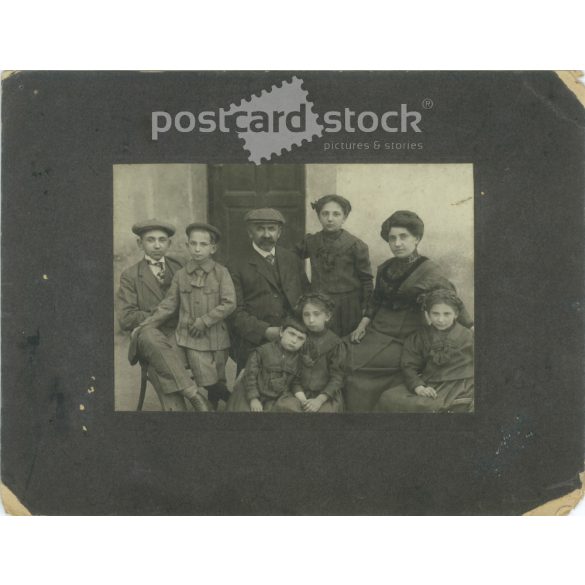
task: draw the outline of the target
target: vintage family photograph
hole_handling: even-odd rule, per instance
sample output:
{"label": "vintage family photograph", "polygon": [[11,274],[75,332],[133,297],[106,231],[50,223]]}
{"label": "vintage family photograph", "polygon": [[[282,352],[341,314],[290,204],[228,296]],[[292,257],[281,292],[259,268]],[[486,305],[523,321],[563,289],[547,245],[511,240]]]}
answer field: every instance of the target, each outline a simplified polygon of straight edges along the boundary
{"label": "vintage family photograph", "polygon": [[[453,515],[521,514],[582,488],[583,434],[583,107],[556,72],[262,71],[92,72],[16,72],[3,83],[3,237],[5,241],[3,309],[2,481],[32,514],[271,515]],[[152,140],[152,112],[166,112],[186,124],[191,114],[233,111],[233,121],[273,113],[310,111],[325,123],[331,112],[348,112],[342,129],[278,149],[289,134],[257,132],[261,145],[241,126],[210,132],[169,130]],[[351,131],[348,125],[403,112],[421,127],[386,138],[386,129]],[[381,144],[422,143],[422,149],[329,148],[329,144]],[[295,101],[284,99],[293,88]]]}
{"label": "vintage family photograph", "polygon": [[115,410],[120,411],[168,411],[276,413],[474,413],[474,189],[472,164],[126,164],[113,167],[114,223],[114,292]]}

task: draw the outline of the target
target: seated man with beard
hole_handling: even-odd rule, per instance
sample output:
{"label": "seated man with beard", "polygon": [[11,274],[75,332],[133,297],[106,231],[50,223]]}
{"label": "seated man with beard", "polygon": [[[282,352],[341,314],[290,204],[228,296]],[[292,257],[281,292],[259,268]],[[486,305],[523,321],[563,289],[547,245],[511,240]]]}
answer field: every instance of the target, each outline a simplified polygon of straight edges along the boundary
{"label": "seated man with beard", "polygon": [[245,367],[248,356],[252,350],[269,341],[277,341],[280,337],[280,328],[287,316],[293,313],[293,308],[306,287],[307,281],[300,259],[297,255],[277,244],[286,221],[278,209],[264,208],[249,211],[245,217],[250,244],[239,257],[233,258],[228,264],[236,292],[237,304],[236,309],[228,319],[232,336],[232,357],[236,360],[239,372]]}

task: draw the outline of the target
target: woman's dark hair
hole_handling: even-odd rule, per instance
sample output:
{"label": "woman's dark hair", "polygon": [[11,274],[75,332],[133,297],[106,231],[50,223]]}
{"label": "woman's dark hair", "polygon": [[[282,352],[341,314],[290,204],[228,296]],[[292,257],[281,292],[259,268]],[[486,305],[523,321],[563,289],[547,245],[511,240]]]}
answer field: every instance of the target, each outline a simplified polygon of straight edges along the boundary
{"label": "woman's dark hair", "polygon": [[424,310],[428,312],[435,304],[442,303],[452,307],[459,315],[464,307],[463,303],[454,291],[447,289],[435,289],[425,294],[422,299],[422,305]]}
{"label": "woman's dark hair", "polygon": [[347,217],[351,211],[352,207],[350,202],[342,196],[335,194],[332,194],[323,196],[316,201],[311,203],[311,207],[319,214],[322,209],[327,203],[334,202],[338,204],[342,209],[344,213],[345,217]]}
{"label": "woman's dark hair", "polygon": [[421,218],[414,212],[406,210],[401,210],[395,212],[382,223],[380,235],[387,243],[389,240],[389,232],[394,227],[398,227],[406,229],[415,237],[421,240],[424,232],[424,224]]}
{"label": "woman's dark hair", "polygon": [[306,304],[311,303],[322,307],[328,313],[332,314],[335,308],[335,303],[332,298],[324,293],[318,292],[312,292],[301,296],[298,301],[295,307],[296,312],[302,317],[302,312]]}

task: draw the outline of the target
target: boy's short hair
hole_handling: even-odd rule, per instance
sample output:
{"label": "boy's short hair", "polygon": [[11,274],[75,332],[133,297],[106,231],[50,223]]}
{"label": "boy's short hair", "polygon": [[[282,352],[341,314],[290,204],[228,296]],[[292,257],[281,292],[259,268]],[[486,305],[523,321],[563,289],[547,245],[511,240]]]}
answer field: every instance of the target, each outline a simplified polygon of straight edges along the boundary
{"label": "boy's short hair", "polygon": [[447,289],[435,289],[425,294],[422,300],[423,309],[428,312],[434,304],[442,303],[452,307],[459,314],[463,308],[463,303],[454,291]]}
{"label": "boy's short hair", "polygon": [[188,239],[190,238],[191,232],[196,230],[201,231],[205,231],[209,233],[210,237],[210,241],[213,245],[219,242],[221,238],[221,233],[219,229],[214,226],[210,224],[198,222],[193,222],[186,227],[186,234]]}
{"label": "boy's short hair", "polygon": [[306,326],[300,321],[294,318],[289,316],[284,321],[281,327],[281,330],[284,331],[288,328],[292,328],[304,334],[308,333]]}

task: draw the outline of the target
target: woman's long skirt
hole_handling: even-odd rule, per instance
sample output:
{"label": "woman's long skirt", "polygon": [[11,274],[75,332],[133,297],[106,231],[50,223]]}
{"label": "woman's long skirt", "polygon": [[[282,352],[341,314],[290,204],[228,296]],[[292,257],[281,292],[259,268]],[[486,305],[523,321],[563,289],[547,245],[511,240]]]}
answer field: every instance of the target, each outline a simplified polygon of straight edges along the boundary
{"label": "woman's long skirt", "polygon": [[398,413],[422,413],[459,412],[473,412],[474,384],[474,378],[435,383],[429,382],[429,386],[433,387],[437,393],[437,398],[419,396],[408,390],[404,384],[391,388],[382,394],[375,408],[375,412]]}
{"label": "woman's long skirt", "polygon": [[346,343],[348,350],[348,365],[344,395],[345,406],[347,412],[371,412],[374,408],[384,391],[403,382],[403,378],[400,366],[400,360],[402,352],[402,343],[398,340],[370,328],[360,344]]}

